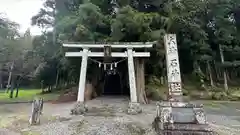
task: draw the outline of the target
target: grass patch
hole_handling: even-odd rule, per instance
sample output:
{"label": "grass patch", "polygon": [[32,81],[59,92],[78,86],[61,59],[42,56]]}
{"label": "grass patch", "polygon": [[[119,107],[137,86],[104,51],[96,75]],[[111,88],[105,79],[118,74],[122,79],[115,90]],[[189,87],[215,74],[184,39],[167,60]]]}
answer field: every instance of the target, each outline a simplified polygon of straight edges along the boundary
{"label": "grass patch", "polygon": [[230,93],[231,96],[236,98],[239,99],[240,99],[240,91],[239,90],[235,90]]}
{"label": "grass patch", "polygon": [[45,101],[48,100],[53,100],[57,99],[57,98],[59,95],[60,94],[56,92],[44,94],[41,94],[41,90],[39,89],[21,89],[20,88],[19,93],[17,98],[15,98],[16,91],[14,91],[13,98],[9,98],[9,96],[10,92],[6,93],[2,92],[0,94],[0,102],[26,102],[31,101],[36,97],[42,97]]}
{"label": "grass patch", "polygon": [[205,106],[206,106],[217,109],[218,107],[219,109],[222,105],[218,103],[213,103],[215,102],[207,101],[209,102],[205,102],[204,105]]}
{"label": "grass patch", "polygon": [[21,131],[21,134],[24,135],[40,135],[40,133],[32,131]]}

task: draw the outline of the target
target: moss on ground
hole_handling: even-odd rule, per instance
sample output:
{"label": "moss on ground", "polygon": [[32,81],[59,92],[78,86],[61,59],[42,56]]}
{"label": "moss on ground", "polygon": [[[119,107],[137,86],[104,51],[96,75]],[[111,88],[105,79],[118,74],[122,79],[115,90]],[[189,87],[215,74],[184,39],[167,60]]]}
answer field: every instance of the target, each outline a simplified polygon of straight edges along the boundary
{"label": "moss on ground", "polygon": [[39,135],[41,134],[35,131],[21,131],[21,135]]}

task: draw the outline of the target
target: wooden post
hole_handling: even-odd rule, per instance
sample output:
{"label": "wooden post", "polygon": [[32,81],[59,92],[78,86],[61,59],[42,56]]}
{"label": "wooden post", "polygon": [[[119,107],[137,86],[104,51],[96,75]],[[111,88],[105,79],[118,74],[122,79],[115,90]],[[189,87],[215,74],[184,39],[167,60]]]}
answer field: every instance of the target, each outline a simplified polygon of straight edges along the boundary
{"label": "wooden post", "polygon": [[37,98],[33,100],[32,107],[32,111],[31,116],[29,120],[30,125],[33,125],[40,124],[40,115],[42,114],[43,104],[43,100],[42,98],[38,99]]}
{"label": "wooden post", "polygon": [[77,101],[80,102],[84,102],[84,95],[85,87],[86,77],[87,67],[88,53],[88,49],[83,49],[83,53],[81,65],[80,77],[79,81],[78,96]]}
{"label": "wooden post", "polygon": [[136,103],[137,103],[137,99],[136,86],[135,76],[134,65],[133,56],[133,52],[132,48],[128,48],[127,50],[128,58],[128,66],[129,80],[130,90],[130,94],[131,102]]}

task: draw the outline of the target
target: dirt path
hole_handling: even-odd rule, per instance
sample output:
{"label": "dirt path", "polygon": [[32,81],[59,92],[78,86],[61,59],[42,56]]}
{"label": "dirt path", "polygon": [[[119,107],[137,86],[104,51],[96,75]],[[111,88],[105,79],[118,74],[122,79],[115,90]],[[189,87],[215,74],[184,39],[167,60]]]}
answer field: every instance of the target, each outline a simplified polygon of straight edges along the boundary
{"label": "dirt path", "polygon": [[[71,116],[69,111],[73,106],[74,103],[54,104],[46,103],[44,105],[44,113],[41,119],[41,125],[29,127],[27,123],[31,110],[31,104],[23,104],[1,105],[0,108],[0,127],[0,135],[45,135],[82,135],[80,134],[99,135],[106,134],[123,135],[128,134],[130,135],[134,132],[139,134],[137,135],[154,135],[154,133],[151,129],[151,125],[154,118],[156,114],[156,107],[154,102],[148,105],[141,105],[144,109],[142,114],[136,115],[128,115],[125,113],[128,103],[128,99],[120,97],[121,98],[111,97],[105,97],[86,102],[89,107],[89,112],[84,116]],[[233,105],[230,103],[226,105],[219,104],[216,108],[208,105],[204,106],[207,113],[207,118],[210,125],[216,129],[221,129],[222,135],[239,135],[240,115],[234,107],[240,105],[240,103]],[[227,109],[228,113],[224,111]],[[9,130],[14,131],[10,133]]]}

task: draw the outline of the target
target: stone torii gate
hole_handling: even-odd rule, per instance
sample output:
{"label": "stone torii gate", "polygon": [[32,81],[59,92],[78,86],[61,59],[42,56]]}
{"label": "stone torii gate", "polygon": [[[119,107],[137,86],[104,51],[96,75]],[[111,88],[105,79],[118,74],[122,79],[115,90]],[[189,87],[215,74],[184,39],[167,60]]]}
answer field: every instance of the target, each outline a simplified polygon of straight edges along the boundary
{"label": "stone torii gate", "polygon": [[[83,50],[79,52],[66,52],[65,56],[68,57],[82,57],[80,73],[77,102],[75,106],[71,111],[72,114],[82,114],[87,111],[87,107],[85,104],[84,99],[84,95],[86,79],[87,67],[88,57],[107,57],[105,56],[112,57],[127,57],[128,61],[128,71],[130,90],[130,101],[128,109],[128,113],[131,114],[137,114],[142,112],[142,110],[138,101],[136,86],[135,72],[134,67],[134,57],[150,57],[150,52],[135,52],[134,49],[139,48],[151,48],[154,43],[155,42],[131,42],[125,43],[113,42],[115,43],[103,44],[79,43],[78,44],[72,43],[63,44],[64,47],[73,48],[80,48]],[[125,52],[111,52],[111,48],[127,49],[126,50]],[[104,48],[104,52],[91,52],[93,51],[89,50],[93,48]]]}

